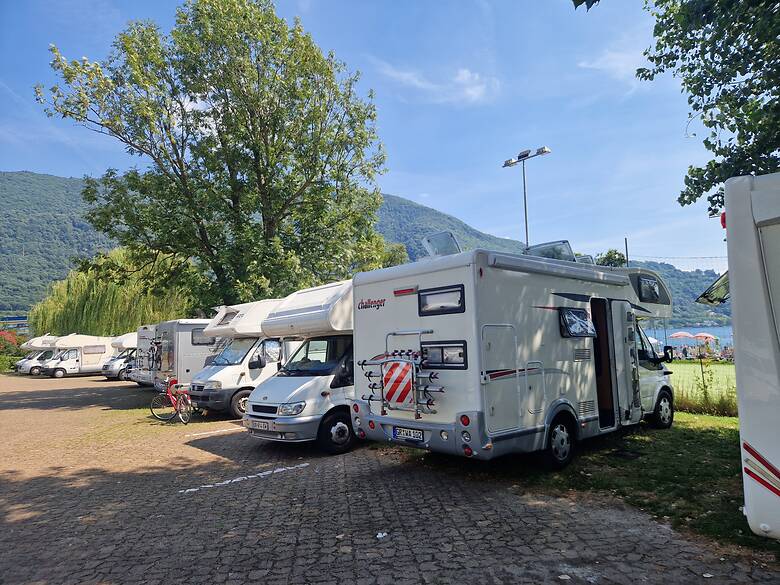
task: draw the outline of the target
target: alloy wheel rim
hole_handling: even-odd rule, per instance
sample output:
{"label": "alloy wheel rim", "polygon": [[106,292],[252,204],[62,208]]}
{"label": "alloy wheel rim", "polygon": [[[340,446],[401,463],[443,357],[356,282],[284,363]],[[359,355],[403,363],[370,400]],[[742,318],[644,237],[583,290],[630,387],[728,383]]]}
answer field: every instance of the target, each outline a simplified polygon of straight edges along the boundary
{"label": "alloy wheel rim", "polygon": [[660,418],[663,423],[668,423],[671,419],[671,405],[667,397],[662,397],[660,404]]}
{"label": "alloy wheel rim", "polygon": [[247,409],[248,400],[248,396],[247,396],[240,398],[238,402],[238,408],[241,413],[246,413]]}
{"label": "alloy wheel rim", "polygon": [[331,427],[330,433],[332,442],[338,445],[343,445],[348,441],[349,437],[349,429],[345,423],[340,421]]}
{"label": "alloy wheel rim", "polygon": [[571,449],[571,445],[569,432],[565,425],[559,423],[553,430],[551,441],[551,445],[553,454],[559,461],[563,461],[567,459]]}

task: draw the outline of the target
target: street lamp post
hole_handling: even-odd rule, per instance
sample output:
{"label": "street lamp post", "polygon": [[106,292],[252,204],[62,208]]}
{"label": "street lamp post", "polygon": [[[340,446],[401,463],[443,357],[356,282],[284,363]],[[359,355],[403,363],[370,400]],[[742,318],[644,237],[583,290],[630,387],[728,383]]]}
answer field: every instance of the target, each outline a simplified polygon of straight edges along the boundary
{"label": "street lamp post", "polygon": [[525,224],[525,242],[526,248],[530,245],[529,236],[528,217],[527,194],[525,162],[531,158],[551,153],[550,147],[542,146],[532,153],[530,149],[522,151],[518,154],[516,158],[508,159],[503,163],[503,168],[516,166],[518,163],[522,163],[523,191],[524,220]]}

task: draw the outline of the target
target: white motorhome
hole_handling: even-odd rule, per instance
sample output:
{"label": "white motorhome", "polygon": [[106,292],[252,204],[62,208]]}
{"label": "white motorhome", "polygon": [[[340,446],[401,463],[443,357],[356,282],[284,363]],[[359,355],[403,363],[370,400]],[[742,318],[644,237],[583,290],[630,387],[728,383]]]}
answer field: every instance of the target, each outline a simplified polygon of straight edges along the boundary
{"label": "white motorhome", "polygon": [[266,440],[293,442],[316,441],[321,448],[330,453],[344,453],[352,447],[354,440],[348,408],[348,400],[353,390],[352,325],[352,281],[343,281],[295,292],[280,302],[262,323],[262,331],[267,337],[300,340],[300,344],[276,375],[259,384],[249,397],[244,424],[253,437]]}
{"label": "white motorhome", "polygon": [[132,361],[131,370],[127,377],[141,386],[153,386],[154,382],[154,371],[157,360],[157,351],[158,347],[155,343],[156,337],[156,324],[142,325],[137,331],[137,346],[134,359]]}
{"label": "white motorhome", "polygon": [[41,372],[45,375],[59,378],[69,375],[84,375],[100,373],[105,362],[115,354],[111,345],[113,338],[88,335],[72,334],[58,338],[53,344],[57,352],[50,360],[44,363]]}
{"label": "white motorhome", "polygon": [[780,404],[780,173],[761,176],[745,176],[729,179],[725,185],[725,213],[729,266],[728,285],[720,288],[731,296],[737,388],[744,490],[744,511],[751,529],[757,534],[780,539],[780,426],[778,422],[778,408]]}
{"label": "white motorhome", "polygon": [[134,359],[137,348],[138,338],[137,332],[131,332],[126,334],[119,336],[112,341],[111,345],[114,349],[116,355],[103,365],[102,372],[107,379],[123,381],[127,379],[126,374],[130,362]]}
{"label": "white motorhome", "polygon": [[358,370],[352,409],[353,428],[360,437],[486,460],[506,453],[542,451],[550,468],[561,468],[571,460],[576,441],[617,430],[649,416],[660,428],[673,424],[673,389],[662,361],[671,359],[669,347],[664,358],[657,356],[638,323],[641,317],[671,317],[672,295],[659,275],[643,269],[615,269],[541,257],[475,250],[359,274],[354,277],[355,360]]}
{"label": "white motorhome", "polygon": [[29,352],[26,356],[14,364],[14,369],[17,373],[35,375],[40,375],[44,363],[52,358],[56,352],[54,346],[57,336],[52,335],[47,335],[35,337],[21,344],[20,348]]}
{"label": "white motorhome", "polygon": [[153,386],[159,391],[164,391],[169,384],[189,385],[194,374],[202,370],[207,360],[212,353],[216,343],[216,338],[203,333],[210,320],[205,319],[178,319],[157,324],[155,331],[153,370]]}
{"label": "white motorhome", "polygon": [[244,416],[249,395],[256,386],[277,372],[282,353],[280,341],[276,338],[265,338],[260,324],[279,303],[278,298],[220,307],[202,333],[207,336],[220,338],[223,344],[221,352],[213,358],[210,364],[193,376],[190,386],[190,396],[194,408],[216,411],[229,411],[236,419]]}

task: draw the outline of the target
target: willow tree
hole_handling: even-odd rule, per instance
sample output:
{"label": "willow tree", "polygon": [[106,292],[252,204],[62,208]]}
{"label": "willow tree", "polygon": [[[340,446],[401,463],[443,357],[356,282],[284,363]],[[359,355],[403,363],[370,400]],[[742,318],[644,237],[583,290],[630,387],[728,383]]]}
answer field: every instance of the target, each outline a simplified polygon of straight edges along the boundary
{"label": "willow tree", "polygon": [[187,288],[176,286],[156,289],[149,286],[140,272],[135,274],[132,262],[124,250],[115,250],[103,257],[119,267],[126,268],[131,275],[123,282],[113,282],[94,268],[71,270],[65,278],[50,285],[47,297],[32,307],[28,317],[32,330],[38,334],[49,333],[60,335],[75,333],[98,335],[116,335],[137,329],[140,325],[189,316],[193,300]]}
{"label": "willow tree", "polygon": [[375,126],[376,113],[371,93],[360,95],[357,76],[331,54],[325,56],[297,20],[292,26],[275,14],[271,0],[191,0],[178,9],[175,28],[166,35],[153,22],[133,22],[116,39],[106,61],[68,60],[54,46],[52,66],[61,80],[47,91],[38,86],[35,93],[49,115],[59,115],[117,140],[146,166],[121,175],[111,168],[98,180],[88,180],[83,196],[92,206],[87,219],[150,266],[165,258],[173,267],[192,262],[204,277],[201,304],[233,302],[289,293],[299,288],[349,276],[356,270],[376,267],[398,254],[388,254],[383,239],[373,228],[381,199],[374,178],[383,169],[384,157]]}

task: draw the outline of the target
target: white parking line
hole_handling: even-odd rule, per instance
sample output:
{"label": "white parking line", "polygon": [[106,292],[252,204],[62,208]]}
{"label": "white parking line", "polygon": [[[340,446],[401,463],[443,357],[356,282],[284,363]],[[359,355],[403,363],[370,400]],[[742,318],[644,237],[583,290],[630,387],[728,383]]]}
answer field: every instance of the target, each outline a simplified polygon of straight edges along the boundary
{"label": "white parking line", "polygon": [[223,487],[231,484],[240,482],[251,479],[260,478],[264,478],[273,475],[290,471],[302,469],[309,466],[309,463],[303,463],[293,466],[280,467],[278,468],[251,475],[239,477],[212,484],[207,484],[194,488],[178,490],[178,493],[193,493],[203,489],[209,489],[219,487]]}
{"label": "white parking line", "polygon": [[245,430],[243,426],[239,427],[234,427],[226,429],[220,429],[212,431],[209,431],[191,434],[186,434],[185,437],[191,437],[208,435],[221,433],[241,431]]}

